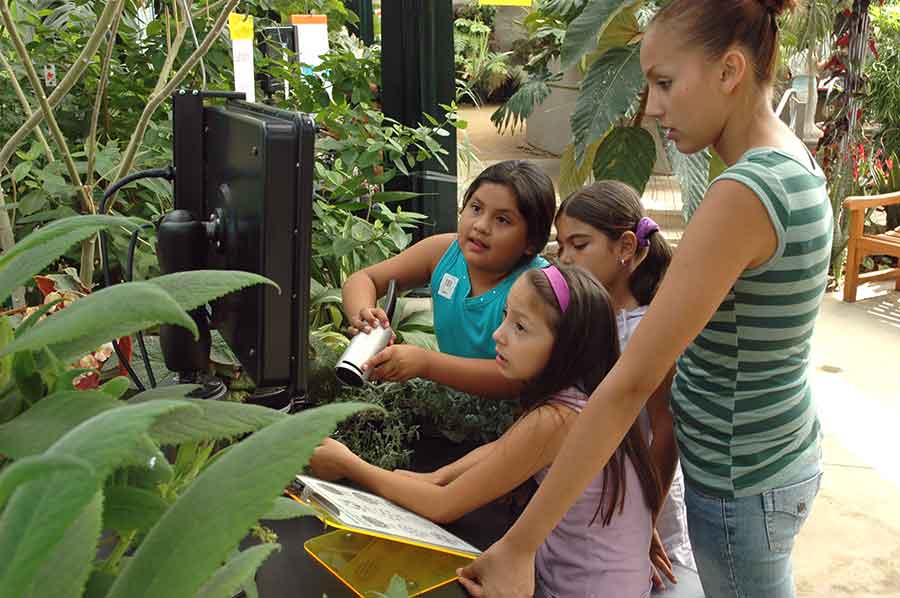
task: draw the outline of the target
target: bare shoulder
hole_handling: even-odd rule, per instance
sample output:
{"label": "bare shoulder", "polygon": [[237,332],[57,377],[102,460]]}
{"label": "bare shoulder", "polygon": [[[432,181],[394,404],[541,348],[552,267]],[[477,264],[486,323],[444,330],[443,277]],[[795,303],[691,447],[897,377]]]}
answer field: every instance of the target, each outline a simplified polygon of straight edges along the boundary
{"label": "bare shoulder", "polygon": [[445,233],[428,236],[416,245],[421,245],[426,251],[428,258],[429,272],[433,272],[436,267],[450,246],[457,238],[457,233]]}
{"label": "bare shoulder", "polygon": [[560,403],[551,401],[525,414],[508,430],[500,440],[500,446],[513,451],[535,451],[536,455],[545,460],[552,461],[558,451],[570,428],[578,415],[577,411]]}

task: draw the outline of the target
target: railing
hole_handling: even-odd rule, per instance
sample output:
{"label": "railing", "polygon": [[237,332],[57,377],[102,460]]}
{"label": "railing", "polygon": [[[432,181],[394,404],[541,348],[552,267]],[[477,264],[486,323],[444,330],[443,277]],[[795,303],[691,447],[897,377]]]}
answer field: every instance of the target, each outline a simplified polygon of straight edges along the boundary
{"label": "railing", "polygon": [[789,100],[794,99],[792,100],[798,103],[801,103],[798,98],[797,88],[789,87],[784,93],[775,111],[776,116],[780,118],[783,111],[787,105]]}

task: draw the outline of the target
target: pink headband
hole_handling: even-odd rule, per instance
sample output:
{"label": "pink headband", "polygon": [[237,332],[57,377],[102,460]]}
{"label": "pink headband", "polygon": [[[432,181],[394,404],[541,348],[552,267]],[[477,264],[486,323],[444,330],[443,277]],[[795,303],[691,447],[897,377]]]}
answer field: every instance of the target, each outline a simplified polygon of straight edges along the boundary
{"label": "pink headband", "polygon": [[560,270],[553,264],[541,269],[541,270],[547,278],[558,302],[562,313],[566,311],[570,301],[570,292],[566,281]]}

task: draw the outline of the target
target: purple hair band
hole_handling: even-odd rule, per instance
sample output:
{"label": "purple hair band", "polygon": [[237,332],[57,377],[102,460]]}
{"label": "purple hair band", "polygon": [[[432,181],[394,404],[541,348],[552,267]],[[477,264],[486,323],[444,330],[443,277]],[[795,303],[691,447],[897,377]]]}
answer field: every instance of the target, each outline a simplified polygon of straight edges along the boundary
{"label": "purple hair band", "polygon": [[567,282],[559,269],[553,264],[541,269],[541,270],[547,278],[558,302],[562,313],[566,311],[570,301],[570,291]]}
{"label": "purple hair band", "polygon": [[648,217],[642,217],[639,221],[636,227],[635,234],[638,242],[638,246],[642,248],[648,247],[650,242],[649,239],[650,235],[660,230],[660,228],[655,221]]}

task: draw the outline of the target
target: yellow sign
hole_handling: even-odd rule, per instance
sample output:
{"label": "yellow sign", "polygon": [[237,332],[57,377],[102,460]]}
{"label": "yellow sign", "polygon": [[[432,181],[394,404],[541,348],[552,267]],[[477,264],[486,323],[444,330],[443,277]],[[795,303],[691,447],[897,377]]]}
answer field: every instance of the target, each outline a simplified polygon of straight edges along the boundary
{"label": "yellow sign", "polygon": [[243,15],[236,13],[229,14],[229,28],[232,40],[253,40],[253,19],[252,15]]}
{"label": "yellow sign", "polygon": [[515,6],[532,7],[532,0],[479,0],[479,4],[484,5],[511,6]]}

